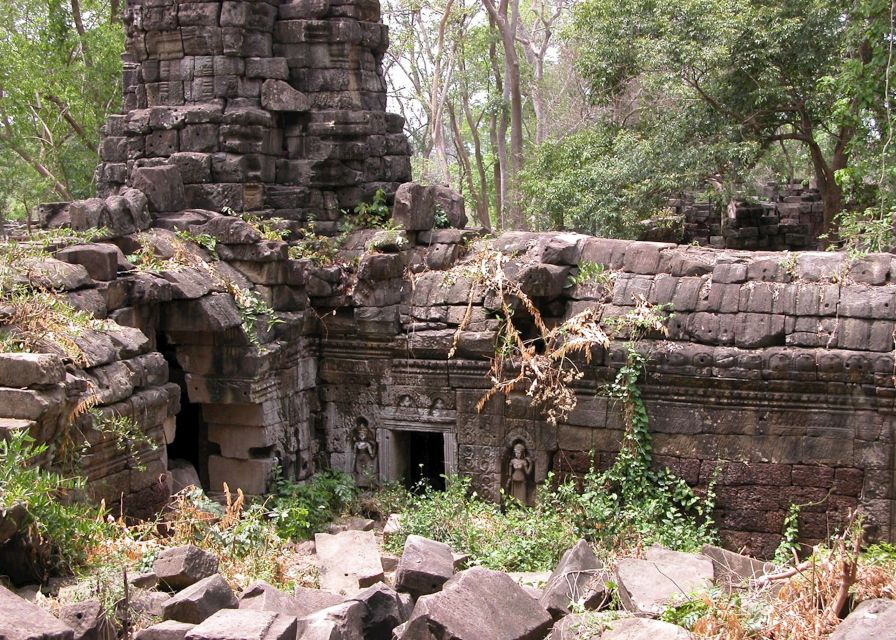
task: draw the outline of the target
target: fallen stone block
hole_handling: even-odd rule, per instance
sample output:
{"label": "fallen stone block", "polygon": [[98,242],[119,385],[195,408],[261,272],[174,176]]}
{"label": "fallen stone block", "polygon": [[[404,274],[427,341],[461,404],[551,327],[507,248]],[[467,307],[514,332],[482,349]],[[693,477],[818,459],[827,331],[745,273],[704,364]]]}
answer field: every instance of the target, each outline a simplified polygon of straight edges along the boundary
{"label": "fallen stone block", "polygon": [[544,588],[540,603],[557,619],[570,613],[570,603],[579,603],[587,609],[598,609],[610,602],[610,595],[606,586],[610,577],[586,540],[580,540],[575,546],[565,552]]}
{"label": "fallen stone block", "polygon": [[715,582],[728,588],[743,585],[749,581],[774,572],[774,564],[765,562],[712,545],[706,544],[701,550],[701,554],[711,559],[713,565]]}
{"label": "fallen stone block", "polygon": [[296,636],[296,617],[265,611],[231,609],[219,611],[186,633],[185,640],[294,640]]}
{"label": "fallen stone block", "polygon": [[35,604],[30,603],[4,587],[0,586],[0,638],[7,640],[74,640],[74,631],[70,627],[43,610]]}
{"label": "fallen stone block", "polygon": [[375,535],[370,531],[346,531],[334,535],[326,534],[315,534],[316,553],[320,570],[320,584],[323,589],[346,595],[355,593],[382,580],[384,576]]}
{"label": "fallen stone block", "polygon": [[407,606],[407,602],[403,601],[401,595],[384,583],[378,583],[360,593],[353,599],[364,604],[365,608],[362,619],[363,633],[364,640],[390,640],[392,636],[392,630],[409,618],[412,608]]}
{"label": "fallen stone block", "polygon": [[342,602],[343,598],[336,594],[321,590],[298,587],[292,595],[283,592],[263,581],[256,581],[249,586],[239,598],[239,608],[244,609],[274,612],[302,618],[320,610],[333,606]]}
{"label": "fallen stone block", "polygon": [[830,636],[830,640],[896,640],[896,601],[884,599],[872,599],[860,603],[840,624]]}
{"label": "fallen stone block", "polygon": [[399,561],[395,576],[396,589],[407,592],[416,598],[425,595],[437,592],[447,580],[454,576],[454,562],[451,548],[446,544],[415,535],[410,535],[406,539],[402,555]]}
{"label": "fallen stone block", "polygon": [[86,601],[62,607],[59,616],[61,621],[71,627],[74,631],[74,640],[116,640],[117,635],[114,627],[107,617],[101,603],[95,600]]}
{"label": "fallen stone block", "polygon": [[135,640],[184,640],[186,633],[195,628],[194,624],[180,622],[173,620],[168,620],[163,622],[149,627],[138,632],[135,637]]}
{"label": "fallen stone block", "polygon": [[395,202],[392,214],[393,220],[409,231],[428,230],[433,228],[435,224],[435,210],[433,194],[432,190],[422,185],[410,182],[406,182],[397,189],[395,196]]}
{"label": "fallen stone block", "polygon": [[199,624],[219,610],[229,608],[234,609],[238,607],[238,601],[232,590],[226,582],[218,573],[196,583],[179,592],[163,605],[163,617],[167,620],[175,620],[188,623]]}
{"label": "fallen stone block", "polygon": [[539,640],[545,636],[552,623],[551,615],[506,574],[478,567],[474,567],[458,574],[446,583],[440,592],[422,597],[418,600],[408,623],[399,636],[400,640],[481,640],[485,638],[492,640]]}
{"label": "fallen stone block", "polygon": [[122,253],[118,247],[112,244],[91,243],[66,247],[59,250],[53,255],[58,259],[71,264],[78,264],[84,267],[91,278],[98,281],[111,281],[116,278],[119,259]]}
{"label": "fallen stone block", "polygon": [[360,602],[351,600],[317,612],[297,621],[297,640],[365,640],[363,629],[364,623],[365,606]]}
{"label": "fallen stone block", "polygon": [[606,619],[594,614],[574,614],[564,618],[555,625],[548,640],[690,640],[694,637],[683,628],[666,622],[644,618],[636,618]]}
{"label": "fallen stone block", "polygon": [[192,545],[187,545],[165,550],[158,556],[153,565],[153,571],[160,582],[174,590],[179,590],[187,587],[215,574],[218,569],[218,561],[215,556]]}
{"label": "fallen stone block", "polygon": [[627,611],[643,615],[658,615],[671,600],[678,596],[685,597],[695,591],[707,588],[713,584],[714,574],[712,561],[704,556],[672,551],[659,547],[651,547],[645,554],[645,559],[627,558],[618,561],[616,572],[620,598]]}

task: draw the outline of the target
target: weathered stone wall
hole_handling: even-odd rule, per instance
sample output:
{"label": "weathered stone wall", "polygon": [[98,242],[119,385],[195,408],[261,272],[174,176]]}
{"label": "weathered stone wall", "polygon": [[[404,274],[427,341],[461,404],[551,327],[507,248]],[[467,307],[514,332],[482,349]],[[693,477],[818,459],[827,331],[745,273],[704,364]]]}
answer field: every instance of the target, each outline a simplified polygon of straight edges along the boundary
{"label": "weathered stone wall", "polygon": [[762,199],[756,201],[732,200],[726,208],[710,202],[696,202],[686,199],[670,201],[671,216],[659,217],[647,221],[640,238],[646,240],[678,242],[718,248],[759,250],[792,251],[812,250],[818,246],[818,237],[823,229],[823,203],[818,189],[803,187],[801,183],[783,184],[769,183],[762,188]]}
{"label": "weathered stone wall", "polygon": [[[464,217],[451,194],[410,184],[398,191],[394,213],[407,232],[359,231],[349,236],[335,265],[288,259],[288,242],[266,239],[241,218],[206,210],[230,207],[303,222],[311,209],[332,229],[340,206],[351,205],[377,185],[393,187],[407,178],[407,150],[398,119],[384,114],[379,59],[386,41],[375,3],[133,1],[129,5],[125,115],[109,120],[100,171],[101,198],[43,209],[43,220],[76,228],[108,227],[108,237],[100,244],[66,249],[25,272],[32,283],[65,292],[78,307],[115,324],[86,335],[87,362],[51,356],[45,372],[27,379],[15,371],[28,357],[0,360],[0,428],[26,428],[50,443],[72,424],[70,408],[97,391],[101,409],[133,417],[158,444],[191,451],[205,488],[264,493],[275,467],[300,480],[325,465],[355,472],[357,432],[367,427],[377,442],[377,473],[383,481],[406,476],[416,454],[427,453],[444,471],[469,474],[482,494],[496,498],[505,484],[512,443],[523,441],[534,461],[534,480],[541,483],[550,471],[567,474],[609,464],[622,438],[622,416],[601,390],[626,357],[621,343],[598,353],[577,385],[578,406],[563,423],[551,426],[522,393],[492,400],[480,414],[475,405],[490,386],[488,371],[499,328],[495,302],[470,274],[476,264],[463,264],[476,230],[433,230],[436,197],[459,227]],[[892,255],[875,255],[853,262],[836,253],[756,253],[552,234],[512,233],[493,242],[507,256],[506,275],[521,284],[551,326],[586,308],[598,308],[604,320],[628,313],[638,297],[674,308],[668,339],[658,335],[639,344],[651,356],[643,389],[654,435],[656,459],[699,487],[720,467],[718,520],[727,543],[765,556],[775,547],[790,503],[805,504],[800,523],[805,540],[817,540],[860,504],[880,538],[894,536],[894,343],[896,296]],[[164,499],[169,489],[166,447],[141,453],[144,472],[105,438],[96,438],[83,466],[96,495],[149,507]],[[245,295],[261,298],[276,312],[276,324],[246,325]],[[149,271],[134,270],[125,256],[149,246],[164,262]],[[590,285],[567,286],[586,262],[604,265],[606,277]],[[215,238],[215,252],[175,239],[175,230]],[[42,284],[41,269],[68,277]],[[522,332],[531,331],[521,310],[514,318]],[[428,451],[408,451],[422,441]]]}
{"label": "weathered stone wall", "polygon": [[[513,256],[505,272],[521,283],[551,324],[589,307],[600,308],[603,319],[625,315],[638,296],[674,307],[669,339],[645,340],[639,346],[651,355],[642,390],[651,420],[657,464],[667,465],[693,485],[704,487],[716,468],[720,469],[718,522],[727,544],[768,556],[780,539],[784,516],[791,502],[806,505],[800,516],[801,533],[806,541],[820,540],[861,503],[878,535],[891,538],[894,490],[893,347],[895,285],[891,285],[892,256],[875,254],[852,264],[841,254],[818,253],[786,254],[717,251],[655,243],[636,243],[558,234],[504,234],[494,244]],[[480,415],[474,407],[489,385],[487,358],[494,353],[498,326],[493,301],[476,289],[463,266],[448,270],[430,270],[437,257],[460,249],[465,231],[420,233],[416,251],[365,258],[356,287],[378,291],[378,302],[355,300],[358,306],[328,319],[320,366],[327,450],[334,465],[351,470],[352,428],[358,415],[377,428],[384,478],[398,473],[391,442],[411,429],[446,433],[446,470],[471,475],[482,494],[495,497],[504,485],[511,443],[523,439],[535,460],[535,480],[542,481],[548,471],[582,473],[593,463],[608,467],[623,436],[620,412],[600,389],[626,357],[619,343],[597,357],[578,384],[578,405],[566,421],[552,427],[522,393],[491,401]],[[603,285],[567,287],[567,279],[583,261],[601,263],[613,274]],[[448,358],[474,288],[471,322],[459,335],[457,356]],[[394,280],[406,266],[417,275],[407,280]],[[315,300],[324,308],[340,306],[340,300]]]}
{"label": "weathered stone wall", "polygon": [[410,180],[409,147],[400,116],[386,113],[386,88],[381,62],[388,43],[387,29],[381,22],[377,0],[311,2],[282,0],[203,2],[180,0],[129,0],[125,14],[127,38],[124,85],[124,115],[109,118],[101,148],[103,162],[97,172],[100,197],[116,195],[124,185],[142,186],[159,180],[144,168],[169,166],[178,167],[184,190],[160,211],[195,208],[257,212],[302,223],[313,215],[322,230],[335,229],[341,209],[369,199],[379,187],[392,194],[400,183]]}

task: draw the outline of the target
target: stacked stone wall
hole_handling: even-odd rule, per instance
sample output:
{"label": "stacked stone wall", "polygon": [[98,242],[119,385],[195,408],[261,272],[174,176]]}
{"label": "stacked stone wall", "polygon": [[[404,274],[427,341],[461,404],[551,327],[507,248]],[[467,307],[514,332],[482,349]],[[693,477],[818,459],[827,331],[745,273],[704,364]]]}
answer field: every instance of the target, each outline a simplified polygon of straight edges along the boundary
{"label": "stacked stone wall", "polygon": [[386,88],[381,62],[388,43],[387,29],[381,22],[378,1],[328,2],[245,1],[191,2],[184,0],[129,0],[125,16],[127,39],[124,82],[124,115],[111,117],[105,127],[97,178],[100,197],[118,195],[125,186],[144,183],[140,169],[171,165],[179,170],[184,193],[160,211],[194,208],[259,212],[261,216],[286,218],[299,225],[314,217],[322,230],[335,230],[341,210],[370,199],[378,188],[393,194],[398,184],[410,179],[409,149],[400,115],[386,114]]}

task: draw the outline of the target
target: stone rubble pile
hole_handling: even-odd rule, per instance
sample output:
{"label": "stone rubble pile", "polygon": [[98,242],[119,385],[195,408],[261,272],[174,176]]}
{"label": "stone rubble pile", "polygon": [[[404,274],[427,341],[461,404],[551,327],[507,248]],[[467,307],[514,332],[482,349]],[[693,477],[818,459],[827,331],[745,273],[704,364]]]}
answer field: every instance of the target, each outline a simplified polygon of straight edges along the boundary
{"label": "stone rubble pile", "polygon": [[[682,640],[693,637],[686,629],[655,619],[666,606],[680,604],[693,594],[717,585],[730,590],[744,589],[756,575],[756,560],[708,545],[700,554],[675,552],[658,547],[648,548],[643,558],[620,558],[614,567],[604,567],[584,540],[568,550],[542,587],[525,588],[509,574],[477,567],[455,571],[450,547],[415,535],[408,538],[396,572],[384,574],[382,565],[369,587],[356,577],[368,574],[372,559],[352,550],[359,533],[372,539],[374,533],[347,530],[316,541],[323,585],[326,576],[345,571],[340,593],[323,589],[296,588],[293,593],[285,593],[262,581],[254,582],[237,597],[217,571],[217,560],[191,546],[168,549],[154,564],[154,574],[136,578],[144,584],[150,578],[172,593],[160,592],[158,612],[164,620],[136,632],[136,640]],[[87,601],[64,607],[58,619],[6,589],[0,588],[0,637],[9,640],[111,640],[115,634],[98,601]],[[860,604],[831,637],[836,640],[896,639],[896,602],[885,600],[871,600]],[[619,601],[614,601],[610,592],[612,583],[618,586]]]}

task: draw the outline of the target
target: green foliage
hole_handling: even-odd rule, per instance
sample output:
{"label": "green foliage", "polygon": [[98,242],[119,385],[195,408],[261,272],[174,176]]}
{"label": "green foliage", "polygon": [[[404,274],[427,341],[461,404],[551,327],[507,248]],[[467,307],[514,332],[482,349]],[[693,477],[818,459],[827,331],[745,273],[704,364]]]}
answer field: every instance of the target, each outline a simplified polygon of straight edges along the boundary
{"label": "green foliage", "polygon": [[300,231],[300,240],[289,247],[289,257],[294,260],[306,259],[318,266],[330,266],[336,262],[339,249],[344,239],[344,234],[336,238],[323,235],[317,233],[315,221],[311,219]]}
{"label": "green foliage", "polygon": [[381,189],[377,189],[371,202],[358,204],[353,210],[354,215],[350,217],[350,224],[355,228],[384,228],[390,217],[389,207],[386,203],[386,193]]}
{"label": "green foliage", "polygon": [[[158,449],[158,443],[148,436],[137,422],[128,416],[124,416],[111,411],[104,411],[94,408],[89,411],[93,429],[112,439],[116,448],[120,451],[130,453],[132,459],[136,459],[138,454],[145,449],[153,451]],[[145,470],[145,465],[138,462],[136,469],[140,471]]]}
{"label": "green foliage", "polygon": [[[698,620],[706,615],[712,606],[712,601],[708,598],[690,597],[680,603],[668,606],[664,609],[660,616],[660,620],[690,630]],[[721,590],[714,588],[720,595]]]}
{"label": "green foliage", "polygon": [[0,302],[5,304],[4,317],[0,318],[0,350],[15,352],[54,352],[69,358],[76,363],[83,362],[84,354],[77,340],[84,329],[104,329],[104,323],[93,318],[89,313],[75,309],[64,295],[51,290],[24,284],[9,284],[15,281],[16,270],[4,271],[0,262]]}
{"label": "green foliage", "polygon": [[583,261],[578,264],[576,273],[569,276],[567,282],[568,287],[583,285],[604,285],[609,283],[615,275],[603,265],[595,262]]}
{"label": "green foliage", "polygon": [[270,515],[281,537],[295,540],[306,539],[354,505],[359,491],[350,475],[337,471],[325,471],[314,475],[307,482],[297,483],[280,477],[275,480],[272,490],[273,496],[270,503]]}
{"label": "green foliage", "polygon": [[290,233],[286,219],[275,217],[269,218],[265,218],[253,213],[244,213],[239,216],[255,229],[264,240],[277,241],[284,240],[289,237]]}
{"label": "green foliage", "polygon": [[47,444],[38,444],[25,431],[11,431],[5,439],[0,439],[0,517],[6,516],[17,504],[24,507],[26,516],[18,532],[39,547],[44,546],[48,549],[47,557],[41,558],[47,571],[70,571],[86,561],[89,549],[108,533],[101,509],[76,502],[77,492],[85,486],[82,478],[64,476],[44,466],[49,452]]}
{"label": "green foliage", "polygon": [[450,228],[451,224],[447,214],[442,206],[437,203],[435,208],[434,223],[434,228],[439,229],[443,229]]}
{"label": "green foliage", "polygon": [[868,565],[888,567],[896,571],[896,545],[884,542],[879,542],[868,546],[863,552],[862,559]]}
{"label": "green foliage", "polygon": [[622,126],[607,119],[599,120],[586,129],[555,141],[548,141],[534,149],[521,179],[527,214],[535,229],[568,229],[608,237],[635,238],[641,230],[639,223],[662,209],[668,199],[686,190],[700,188],[707,177],[725,171],[733,177],[754,160],[755,148],[750,144],[730,143],[693,113],[697,107],[689,103],[640,120],[637,126]]}
{"label": "green foliage", "polygon": [[799,532],[798,520],[801,509],[801,505],[795,504],[790,504],[784,522],[781,541],[776,549],[773,560],[777,565],[785,565],[791,563],[794,558],[794,554],[798,551],[800,547],[798,542]]}
{"label": "green foliage", "polygon": [[185,230],[176,231],[176,237],[185,242],[191,242],[205,249],[215,255],[217,240],[213,235],[203,233],[195,233]]}
{"label": "green foliage", "polygon": [[259,323],[264,319],[267,332],[282,321],[277,315],[275,310],[255,291],[241,288],[232,282],[229,291],[234,298],[241,318],[242,328],[250,343],[257,347],[260,346],[259,335]]}
{"label": "green foliage", "polygon": [[850,258],[855,259],[870,253],[886,253],[890,251],[893,245],[893,221],[896,214],[896,204],[893,209],[887,211],[881,216],[878,209],[870,207],[862,211],[843,211],[837,216],[838,236],[841,241],[840,245],[831,245],[830,249],[840,249],[846,251]]}
{"label": "green foliage", "polygon": [[437,491],[425,484],[418,487],[415,494],[410,495],[407,506],[402,512],[402,535],[390,538],[386,547],[390,552],[400,553],[407,535],[416,534],[447,543],[457,552],[469,554],[471,564],[506,571],[537,571],[552,568],[561,553],[577,542],[576,533],[566,513],[554,510],[548,502],[542,502],[533,509],[509,508],[503,514],[499,505],[484,499],[472,490],[469,477],[451,476],[446,478],[446,491]]}
{"label": "green foliage", "polygon": [[[112,16],[108,0],[80,0],[78,4],[51,0],[9,0],[0,4],[0,85],[0,210],[9,209],[16,218],[40,202],[92,196],[93,192],[93,173],[98,160],[99,130],[107,114],[117,111],[121,94],[121,55],[124,41],[121,21]],[[72,8],[79,5],[83,33],[79,34]]]}
{"label": "green foliage", "polygon": [[404,234],[404,228],[390,219],[383,225],[383,230],[375,235],[366,245],[366,250],[370,252],[394,252],[405,248],[408,244],[407,238]]}

